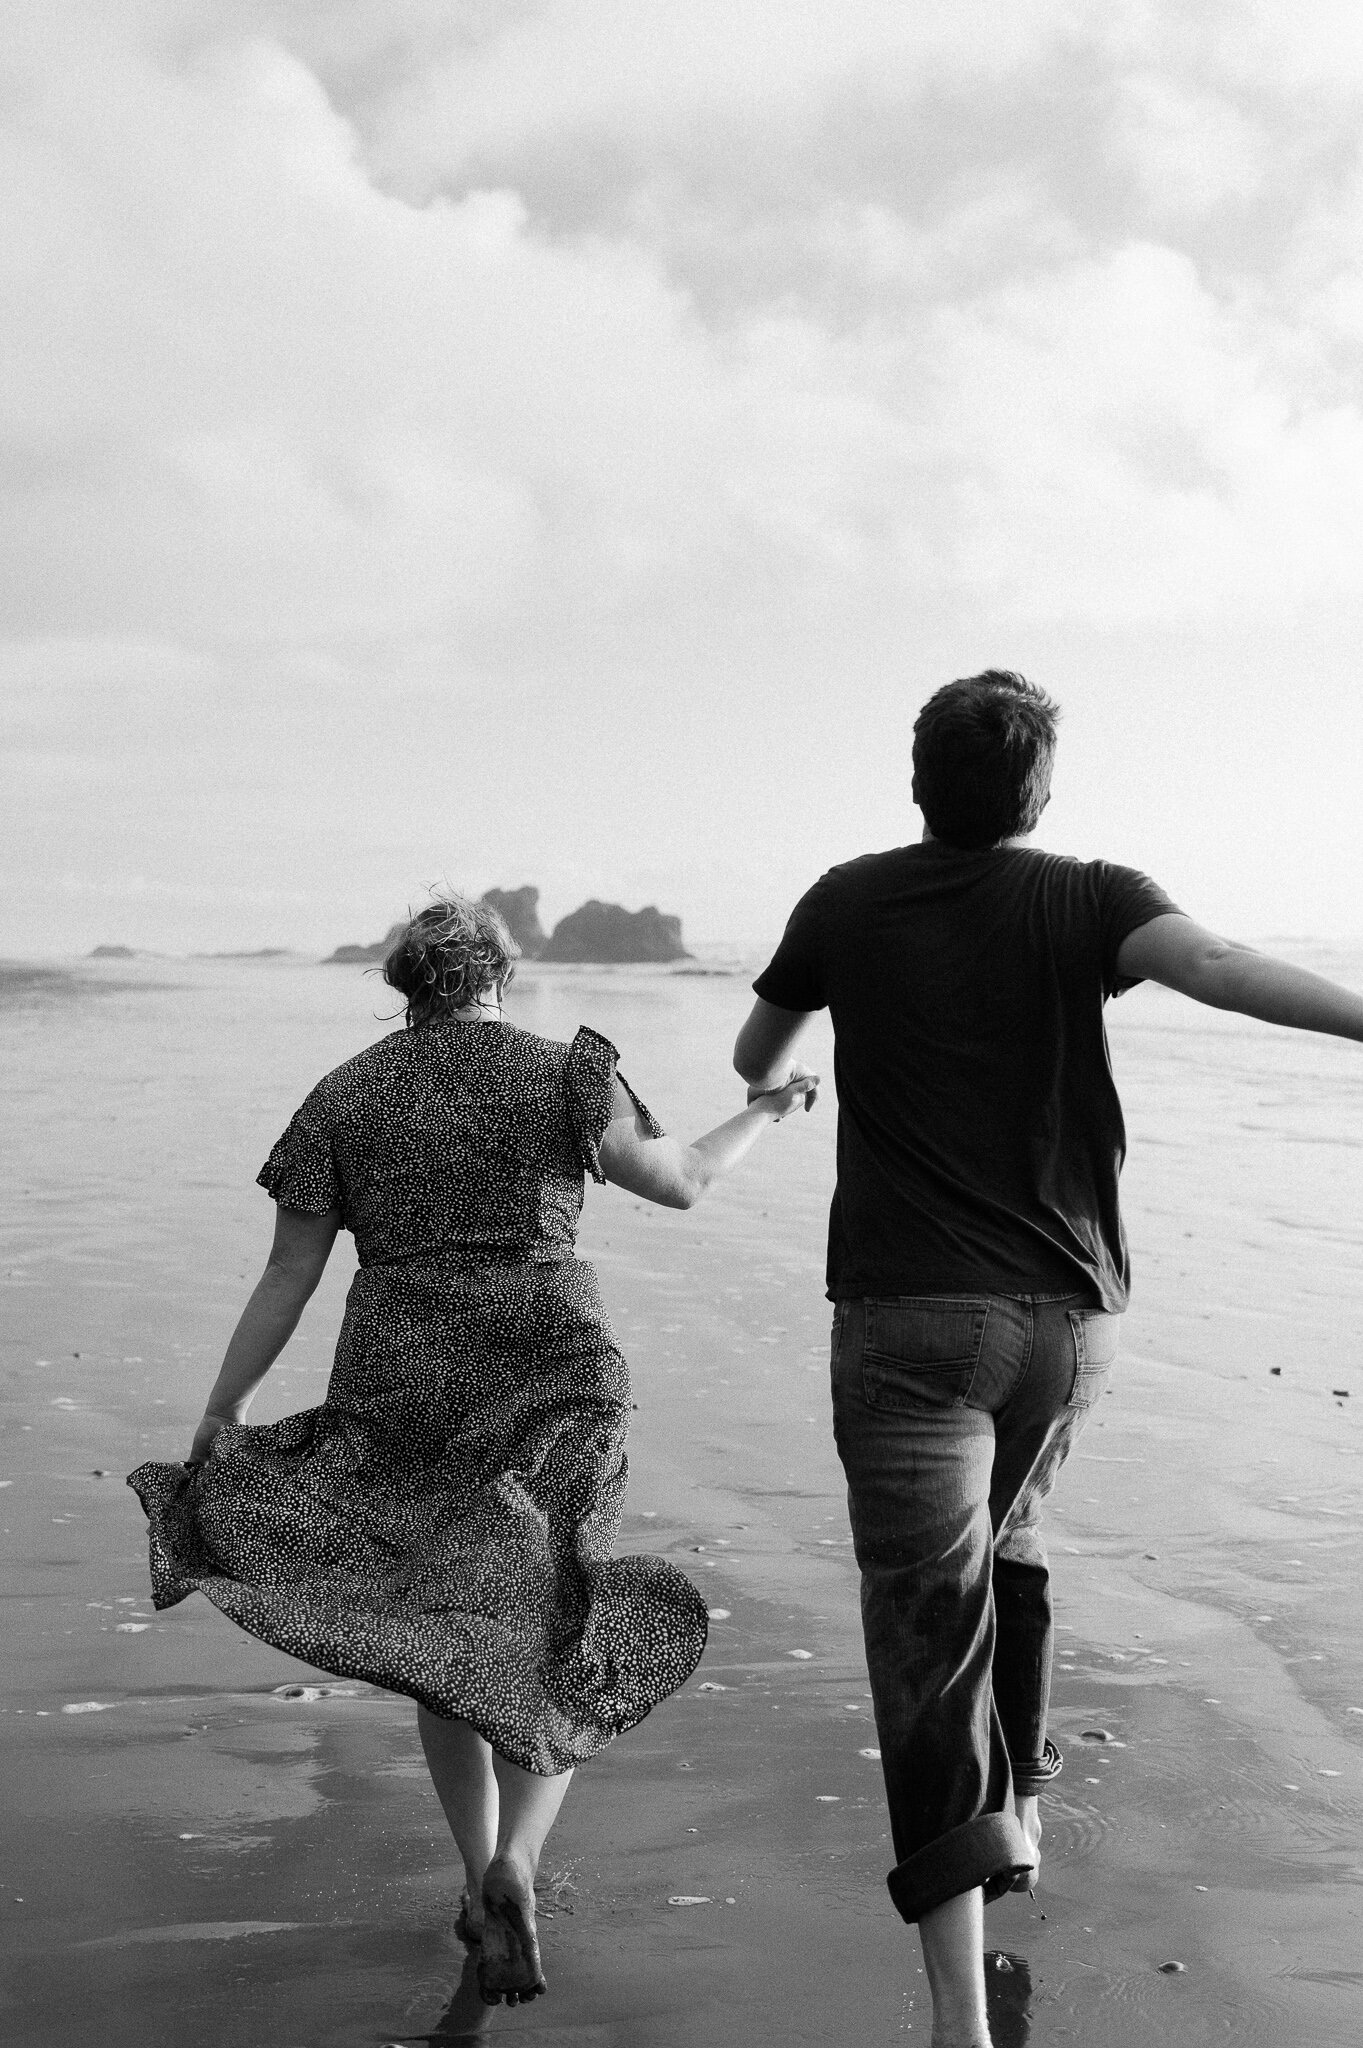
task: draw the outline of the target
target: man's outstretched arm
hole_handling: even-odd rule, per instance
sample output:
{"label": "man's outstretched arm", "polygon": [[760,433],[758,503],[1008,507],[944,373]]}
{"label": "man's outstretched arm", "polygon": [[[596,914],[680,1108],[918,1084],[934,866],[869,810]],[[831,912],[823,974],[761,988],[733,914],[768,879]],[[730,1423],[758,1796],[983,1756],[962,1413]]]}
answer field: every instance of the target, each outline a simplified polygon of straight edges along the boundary
{"label": "man's outstretched arm", "polygon": [[1245,1014],[1271,1023],[1363,1041],[1363,998],[1316,974],[1211,933],[1180,913],[1160,915],[1129,934],[1118,949],[1116,963],[1119,976],[1153,980],[1208,1005]]}

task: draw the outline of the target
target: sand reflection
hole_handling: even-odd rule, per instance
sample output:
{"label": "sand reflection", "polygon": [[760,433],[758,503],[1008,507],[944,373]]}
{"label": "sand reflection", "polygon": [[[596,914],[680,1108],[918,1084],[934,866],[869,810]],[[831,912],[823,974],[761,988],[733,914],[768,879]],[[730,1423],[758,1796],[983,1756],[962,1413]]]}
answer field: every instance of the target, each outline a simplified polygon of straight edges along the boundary
{"label": "sand reflection", "polygon": [[1033,1987],[1030,1966],[1022,1956],[1007,1951],[988,1951],[985,1956],[988,2015],[994,2048],[1026,2048],[1031,2038],[1031,2020],[1033,2008]]}
{"label": "sand reflection", "polygon": [[484,2002],[478,1987],[478,1951],[472,1948],[466,1955],[461,1975],[446,2007],[429,2033],[395,2035],[384,2048],[421,2048],[421,2044],[445,2044],[480,2041],[490,2038],[498,2013],[505,2014],[509,2009],[501,2005],[491,2006]]}

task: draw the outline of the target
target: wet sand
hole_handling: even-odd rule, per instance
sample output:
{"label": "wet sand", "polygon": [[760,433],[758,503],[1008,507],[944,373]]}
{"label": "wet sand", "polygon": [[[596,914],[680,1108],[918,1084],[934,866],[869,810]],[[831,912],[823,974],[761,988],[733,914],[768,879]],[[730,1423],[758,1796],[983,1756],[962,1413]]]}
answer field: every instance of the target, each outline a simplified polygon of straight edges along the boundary
{"label": "wet sand", "polygon": [[[463,1954],[451,1932],[459,1868],[423,1774],[410,1705],[362,1687],[307,1698],[327,1679],[245,1638],[197,1598],[157,1618],[146,1601],[144,1523],[121,1475],[144,1456],[182,1456],[225,1335],[268,1244],[269,1204],[250,1181],[270,1141],[315,1075],[375,1034],[376,985],[302,963],[122,963],[23,986],[0,1012],[9,1139],[0,1471],[10,1649],[0,1716],[7,1827],[0,1886],[8,1969],[0,2026],[18,2048],[369,2044],[501,2037],[636,2047],[927,2039],[927,2003],[915,1947],[883,1891],[889,1861],[840,1476],[829,1438],[821,1246],[833,1117],[791,1119],[737,1178],[687,1218],[595,1191],[583,1235],[634,1370],[638,1403],[624,1547],[674,1555],[722,1612],[696,1679],[580,1775],[548,1850],[544,1942],[549,1998],[487,2015],[458,1990]],[[1338,2044],[1363,2034],[1359,1403],[1353,1318],[1363,1263],[1363,1062],[1354,1050],[1205,1018],[1145,990],[1114,1008],[1111,1028],[1134,1141],[1126,1195],[1138,1277],[1118,1382],[1063,1478],[1050,1525],[1060,1631],[1053,1722],[1068,1768],[1046,1803],[1043,1887],[989,1909],[998,2042]],[[744,980],[539,972],[516,990],[519,1021],[560,1036],[591,1020],[620,1042],[632,1082],[684,1133],[727,1112],[726,1044],[748,1001]],[[265,1420],[320,1398],[348,1273],[348,1244],[255,1409]]]}

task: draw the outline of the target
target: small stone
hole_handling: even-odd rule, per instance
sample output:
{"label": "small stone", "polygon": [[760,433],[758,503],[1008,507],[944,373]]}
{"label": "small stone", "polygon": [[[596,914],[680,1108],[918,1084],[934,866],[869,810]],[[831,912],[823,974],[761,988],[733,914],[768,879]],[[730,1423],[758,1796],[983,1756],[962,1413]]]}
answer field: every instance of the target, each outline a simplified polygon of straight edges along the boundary
{"label": "small stone", "polygon": [[671,1895],[666,1902],[672,1907],[693,1907],[711,1903],[710,1897],[687,1895]]}
{"label": "small stone", "polygon": [[803,1661],[811,1661],[814,1654],[804,1649],[793,1649],[785,1653],[793,1659]]}
{"label": "small stone", "polygon": [[1349,1389],[1332,1388],[1332,1395],[1337,1398],[1345,1399],[1349,1398]]}
{"label": "small stone", "polygon": [[1199,1884],[1194,1886],[1195,1890],[1201,1893],[1205,1893],[1209,1891],[1209,1887],[1205,1885]]}
{"label": "small stone", "polygon": [[881,1749],[873,1747],[859,1749],[858,1754],[862,1759],[881,1761]]}
{"label": "small stone", "polygon": [[1186,1972],[1186,1965],[1180,1961],[1170,1960],[1159,1965],[1160,1971],[1165,1974],[1180,1974]]}
{"label": "small stone", "polygon": [[1269,1368],[1270,1376],[1281,1376],[1282,1368],[1280,1367]]}
{"label": "small stone", "polygon": [[151,1626],[150,1622],[140,1621],[129,1621],[115,1624],[115,1632],[135,1633],[142,1632]]}
{"label": "small stone", "polygon": [[840,1803],[841,1795],[816,1795],[816,1799],[817,1803]]}
{"label": "small stone", "polygon": [[102,1478],[110,1476],[110,1471],[106,1468],[93,1468],[92,1476]]}
{"label": "small stone", "polygon": [[1104,1744],[1113,1742],[1114,1738],[1111,1732],[1104,1729],[1088,1729],[1081,1731],[1079,1739],[1084,1742]]}
{"label": "small stone", "polygon": [[100,1712],[109,1710],[116,1703],[106,1703],[95,1701],[87,1701],[65,1704],[61,1710],[64,1714],[79,1714]]}
{"label": "small stone", "polygon": [[720,1607],[712,1607],[707,1610],[708,1618],[712,1621],[725,1621],[731,1618],[731,1611]]}
{"label": "small stone", "polygon": [[710,1681],[705,1681],[700,1683],[697,1689],[701,1692],[721,1693],[729,1689],[722,1684]]}

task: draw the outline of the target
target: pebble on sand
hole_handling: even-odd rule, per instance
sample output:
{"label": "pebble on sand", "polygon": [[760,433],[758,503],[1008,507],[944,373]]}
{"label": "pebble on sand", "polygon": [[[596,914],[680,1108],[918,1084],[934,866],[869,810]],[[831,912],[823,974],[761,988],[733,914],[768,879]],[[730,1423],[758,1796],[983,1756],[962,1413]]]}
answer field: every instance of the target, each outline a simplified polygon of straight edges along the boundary
{"label": "pebble on sand", "polygon": [[1186,1965],[1180,1961],[1170,1960],[1159,1965],[1160,1971],[1165,1974],[1180,1974],[1186,1972]]}
{"label": "pebble on sand", "polygon": [[1079,1739],[1084,1742],[1104,1744],[1112,1743],[1116,1740],[1110,1731],[1103,1729],[1088,1729],[1081,1731]]}
{"label": "pebble on sand", "polygon": [[797,1648],[790,1650],[786,1653],[791,1658],[802,1661],[811,1661],[814,1654],[804,1649]]}
{"label": "pebble on sand", "polygon": [[61,1711],[66,1714],[76,1714],[100,1712],[110,1710],[116,1703],[110,1702],[87,1701],[64,1704]]}
{"label": "pebble on sand", "polygon": [[817,1803],[841,1803],[841,1795],[816,1795],[816,1799]]}
{"label": "pebble on sand", "polygon": [[707,1610],[708,1618],[712,1621],[724,1621],[731,1618],[731,1611],[720,1607],[712,1607]]}
{"label": "pebble on sand", "polygon": [[272,1688],[272,1696],[290,1700],[309,1702],[331,1697],[348,1698],[358,1697],[358,1688],[353,1686],[328,1684],[312,1686],[294,1682]]}
{"label": "pebble on sand", "polygon": [[704,1681],[699,1684],[698,1691],[721,1693],[728,1689],[725,1685],[711,1681]]}
{"label": "pebble on sand", "polygon": [[881,1761],[881,1749],[873,1747],[867,1747],[859,1750],[858,1754],[862,1759]]}
{"label": "pebble on sand", "polygon": [[115,1626],[115,1632],[135,1633],[142,1632],[151,1626],[151,1623],[143,1621],[118,1622]]}
{"label": "pebble on sand", "polygon": [[685,1895],[671,1895],[666,1902],[672,1907],[692,1907],[704,1905],[712,1902],[710,1897]]}

